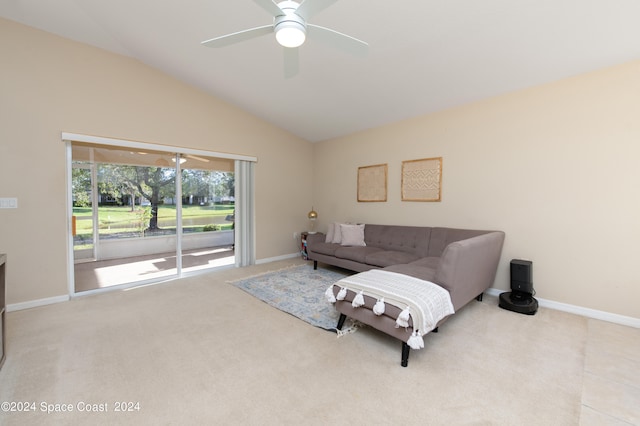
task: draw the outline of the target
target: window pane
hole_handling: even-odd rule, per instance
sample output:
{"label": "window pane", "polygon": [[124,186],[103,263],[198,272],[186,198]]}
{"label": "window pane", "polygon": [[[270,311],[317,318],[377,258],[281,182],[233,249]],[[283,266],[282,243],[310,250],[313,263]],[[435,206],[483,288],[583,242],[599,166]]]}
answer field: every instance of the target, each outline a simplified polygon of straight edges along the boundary
{"label": "window pane", "polygon": [[173,154],[153,151],[132,151],[127,148],[95,146],[74,143],[72,147],[73,161],[86,162],[95,166],[96,212],[93,225],[99,235],[95,242],[95,262],[91,264],[78,264],[75,269],[75,286],[77,291],[152,280],[176,275],[176,211],[175,184],[176,168]]}
{"label": "window pane", "polygon": [[[203,157],[184,156],[182,164],[182,226],[183,230],[182,249],[183,253],[182,266],[184,271],[191,271],[218,266],[234,264],[234,205],[235,183],[233,169],[233,162]],[[214,170],[219,167],[224,170]]]}
{"label": "window pane", "polygon": [[72,208],[73,212],[73,250],[75,262],[90,260],[94,260],[94,215],[92,195],[92,167],[90,163],[86,162],[73,162],[72,167],[72,196],[73,204]]}

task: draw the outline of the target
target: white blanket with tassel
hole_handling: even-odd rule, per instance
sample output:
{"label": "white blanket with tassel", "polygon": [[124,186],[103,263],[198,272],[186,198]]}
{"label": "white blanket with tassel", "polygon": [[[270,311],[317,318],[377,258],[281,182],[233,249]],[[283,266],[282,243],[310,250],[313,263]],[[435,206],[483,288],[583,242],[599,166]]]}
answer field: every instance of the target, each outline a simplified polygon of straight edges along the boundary
{"label": "white blanket with tassel", "polygon": [[[381,270],[370,270],[347,277],[330,286],[327,292],[327,297],[330,302],[335,302],[333,295],[333,287],[337,286],[342,289],[347,289],[356,293],[352,306],[358,307],[364,304],[363,294],[378,300],[373,310],[376,315],[384,314],[384,304],[388,303],[403,310],[396,321],[397,327],[408,327],[409,314],[413,321],[413,327],[414,331],[407,342],[412,348],[417,349],[423,347],[422,336],[433,330],[441,319],[455,312],[448,291],[434,283],[403,274]],[[342,300],[345,296],[338,294],[338,300]]]}

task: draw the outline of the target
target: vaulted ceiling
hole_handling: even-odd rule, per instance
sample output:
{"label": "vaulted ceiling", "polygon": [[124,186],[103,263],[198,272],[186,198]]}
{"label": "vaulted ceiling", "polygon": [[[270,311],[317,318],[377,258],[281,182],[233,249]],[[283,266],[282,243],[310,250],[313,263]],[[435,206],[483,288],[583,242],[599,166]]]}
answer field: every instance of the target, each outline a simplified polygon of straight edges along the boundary
{"label": "vaulted ceiling", "polygon": [[134,58],[242,108],[309,141],[316,142],[513,91],[626,62],[640,58],[640,2],[636,0],[416,0],[390,1],[368,0],[340,0],[316,15],[309,22],[345,33],[370,43],[367,57],[353,56],[309,37],[299,49],[299,74],[285,79],[283,71],[283,49],[271,34],[220,49],[205,48],[200,42],[220,35],[272,23],[272,17],[251,0],[193,0],[171,1],[143,0],[5,0],[0,3],[0,16],[62,36]]}

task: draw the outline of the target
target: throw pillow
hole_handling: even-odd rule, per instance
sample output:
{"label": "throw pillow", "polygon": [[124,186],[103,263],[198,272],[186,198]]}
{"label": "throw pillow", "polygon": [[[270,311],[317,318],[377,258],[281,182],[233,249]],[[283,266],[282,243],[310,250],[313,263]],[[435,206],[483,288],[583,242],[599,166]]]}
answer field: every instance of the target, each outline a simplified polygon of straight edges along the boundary
{"label": "throw pillow", "polygon": [[366,246],[364,239],[364,230],[365,226],[364,224],[354,225],[341,224],[340,226],[342,237],[341,245],[348,246]]}
{"label": "throw pillow", "polygon": [[335,231],[335,223],[330,223],[329,225],[328,223],[328,228],[325,240],[326,243],[332,243]]}
{"label": "throw pillow", "polygon": [[341,224],[336,222],[334,225],[334,234],[332,239],[332,243],[334,243],[341,244],[342,240],[341,228]]}

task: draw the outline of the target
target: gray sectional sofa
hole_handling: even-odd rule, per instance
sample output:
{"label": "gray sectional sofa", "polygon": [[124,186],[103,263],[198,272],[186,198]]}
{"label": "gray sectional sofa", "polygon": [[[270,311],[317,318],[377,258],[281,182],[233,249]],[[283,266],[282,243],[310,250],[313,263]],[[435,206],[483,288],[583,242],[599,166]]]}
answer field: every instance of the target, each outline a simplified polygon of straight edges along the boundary
{"label": "gray sectional sofa", "polygon": [[[449,292],[453,306],[456,311],[474,299],[482,300],[482,295],[494,282],[505,236],[503,231],[472,230],[437,227],[423,227],[365,224],[363,231],[363,240],[355,245],[327,241],[327,236],[320,234],[308,235],[307,248],[309,259],[313,261],[315,270],[319,262],[359,272],[375,269],[381,269],[411,276],[437,284]],[[406,344],[408,330],[396,327],[395,321],[400,310],[388,309],[383,316],[374,316],[372,309],[376,300],[366,296],[364,308],[353,308],[351,303],[355,294],[350,291],[345,300],[337,300],[335,307],[342,314],[341,321],[347,316],[361,321],[403,341],[403,366],[409,353]]]}
{"label": "gray sectional sofa", "polygon": [[364,238],[365,246],[346,246],[339,243],[325,242],[326,236],[322,234],[310,234],[307,239],[307,247],[309,259],[314,261],[314,270],[319,262],[358,272],[379,268],[408,275],[438,284],[450,292],[453,306],[457,310],[492,286],[495,278],[505,236],[504,232],[433,227],[423,227],[367,224],[364,227]]}

